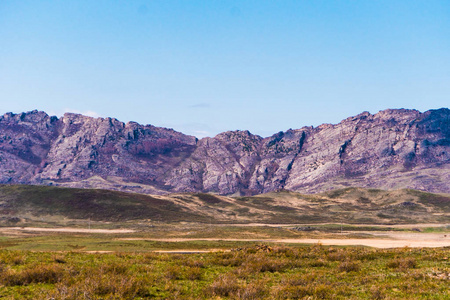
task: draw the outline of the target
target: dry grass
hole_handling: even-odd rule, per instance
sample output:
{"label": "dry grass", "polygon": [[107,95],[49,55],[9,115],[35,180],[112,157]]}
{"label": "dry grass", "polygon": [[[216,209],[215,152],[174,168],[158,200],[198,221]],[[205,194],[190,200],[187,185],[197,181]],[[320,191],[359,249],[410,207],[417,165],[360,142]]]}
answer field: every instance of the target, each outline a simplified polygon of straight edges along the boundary
{"label": "dry grass", "polygon": [[363,248],[341,248],[316,245],[299,248],[262,245],[242,248],[227,252],[180,255],[145,253],[86,254],[73,252],[57,253],[0,250],[0,298],[13,299],[236,299],[445,299],[450,298],[448,287],[450,270],[449,249],[396,249],[378,250]]}
{"label": "dry grass", "polygon": [[402,257],[400,258],[396,258],[391,260],[387,263],[387,267],[389,268],[393,268],[401,270],[404,270],[414,268],[417,266],[417,263],[415,259],[414,258],[406,257]]}

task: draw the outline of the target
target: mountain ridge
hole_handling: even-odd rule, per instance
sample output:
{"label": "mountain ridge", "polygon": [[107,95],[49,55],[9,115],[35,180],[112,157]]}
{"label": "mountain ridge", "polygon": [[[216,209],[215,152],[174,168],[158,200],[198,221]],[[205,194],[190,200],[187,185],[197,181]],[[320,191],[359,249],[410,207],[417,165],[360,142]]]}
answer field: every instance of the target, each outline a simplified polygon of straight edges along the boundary
{"label": "mountain ridge", "polygon": [[389,109],[373,114],[366,112],[347,118],[336,124],[325,124],[284,131],[265,138],[251,133],[247,130],[222,132],[214,137],[198,139],[171,129],[129,122],[123,123],[114,118],[96,118],[70,113],[58,118],[37,110],[19,114],[7,113],[0,117],[0,183],[36,184],[91,188],[102,188],[143,193],[162,194],[173,192],[211,192],[226,195],[250,195],[264,193],[284,188],[305,193],[312,193],[350,186],[387,189],[410,188],[433,192],[450,193],[450,124],[450,110],[445,108],[422,112],[404,109]]}

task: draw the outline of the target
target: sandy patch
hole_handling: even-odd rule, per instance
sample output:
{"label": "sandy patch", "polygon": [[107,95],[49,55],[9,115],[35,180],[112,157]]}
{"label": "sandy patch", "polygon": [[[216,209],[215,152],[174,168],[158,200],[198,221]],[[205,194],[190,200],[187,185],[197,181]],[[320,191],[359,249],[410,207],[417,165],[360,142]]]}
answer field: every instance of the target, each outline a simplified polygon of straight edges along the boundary
{"label": "sandy patch", "polygon": [[[337,222],[327,222],[325,223],[297,223],[287,224],[279,223],[281,224],[259,223],[254,223],[232,224],[214,224],[214,226],[219,226],[223,227],[227,226],[240,227],[290,227],[303,226],[307,225],[312,227],[316,226],[327,225],[337,225],[341,224]],[[441,227],[446,226],[446,224],[429,223],[407,224],[396,224],[392,225],[380,224],[358,224],[342,223],[344,225],[348,225],[358,227],[358,226],[365,227],[369,227],[392,228],[399,228],[403,229],[414,228]]]}
{"label": "sandy patch", "polygon": [[191,250],[155,250],[151,252],[157,253],[161,253],[176,254],[193,254],[202,253],[206,253],[222,251],[224,250],[195,250],[189,249]]}
{"label": "sandy patch", "polygon": [[247,242],[276,243],[309,244],[335,245],[338,246],[366,246],[378,248],[394,248],[409,247],[413,248],[430,247],[450,247],[450,235],[429,233],[425,234],[417,233],[398,233],[394,232],[386,233],[379,233],[369,232],[375,236],[375,238],[355,239],[357,238],[313,239],[309,238],[293,239],[242,239],[220,238],[165,238],[159,239],[137,238],[122,238],[119,240],[145,240],[167,242],[207,241],[224,241]]}
{"label": "sandy patch", "polygon": [[95,229],[73,228],[48,228],[28,227],[0,227],[0,232],[7,232],[16,231],[23,232],[27,231],[40,232],[57,232],[80,233],[96,233],[109,234],[128,233],[132,233],[136,230],[126,229]]}

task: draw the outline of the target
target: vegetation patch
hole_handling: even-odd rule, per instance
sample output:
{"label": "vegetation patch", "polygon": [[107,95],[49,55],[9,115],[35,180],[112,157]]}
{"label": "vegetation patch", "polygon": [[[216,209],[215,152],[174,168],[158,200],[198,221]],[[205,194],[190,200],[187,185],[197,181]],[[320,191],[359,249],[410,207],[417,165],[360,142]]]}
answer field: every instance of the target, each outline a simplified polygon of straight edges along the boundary
{"label": "vegetation patch", "polygon": [[450,269],[448,249],[397,249],[377,250],[358,247],[339,248],[316,245],[304,247],[288,247],[265,244],[238,248],[229,251],[194,254],[164,254],[139,252],[125,253],[92,254],[75,252],[36,252],[0,250],[0,297],[9,299],[234,299],[446,299],[450,297],[448,288]]}

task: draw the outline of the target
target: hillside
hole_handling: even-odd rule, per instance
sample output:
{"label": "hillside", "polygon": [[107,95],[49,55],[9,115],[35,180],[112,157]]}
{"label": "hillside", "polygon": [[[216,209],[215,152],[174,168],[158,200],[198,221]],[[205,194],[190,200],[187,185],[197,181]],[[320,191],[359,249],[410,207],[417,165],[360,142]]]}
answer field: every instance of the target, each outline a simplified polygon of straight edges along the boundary
{"label": "hillside", "polygon": [[346,119],[336,125],[326,124],[281,132],[265,138],[243,131],[224,132],[212,138],[197,139],[169,129],[129,122],[125,124],[113,118],[93,118],[81,115],[68,113],[61,118],[53,117],[39,111],[17,114],[8,113],[0,117],[0,183],[54,185],[83,188],[98,188],[160,195],[177,192],[210,192],[225,195],[254,195],[284,189],[305,193],[314,193],[354,186],[391,190],[409,188],[431,192],[450,193],[450,109],[443,108],[422,113],[415,110],[385,110],[373,115],[367,112]]}
{"label": "hillside", "polygon": [[272,224],[341,222],[359,224],[383,224],[448,223],[450,219],[450,195],[434,194],[413,190],[402,190],[390,191],[356,188],[350,188],[312,195],[306,195],[289,191],[273,192],[261,195],[235,198],[201,193],[190,193],[152,196],[106,190],[80,189],[24,185],[1,185],[0,190],[0,223],[4,225],[22,225],[31,222],[41,222],[58,224],[72,220],[88,220],[106,222],[146,222],[150,224],[157,222],[171,223],[176,222],[225,223],[272,223]]}

